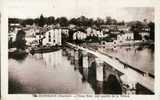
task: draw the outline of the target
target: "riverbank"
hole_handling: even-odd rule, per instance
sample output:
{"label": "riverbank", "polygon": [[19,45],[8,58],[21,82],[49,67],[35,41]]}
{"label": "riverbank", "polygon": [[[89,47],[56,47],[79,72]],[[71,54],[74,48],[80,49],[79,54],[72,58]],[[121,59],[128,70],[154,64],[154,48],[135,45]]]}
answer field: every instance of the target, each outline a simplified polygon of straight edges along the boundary
{"label": "riverbank", "polygon": [[118,42],[119,43],[113,42],[99,43],[88,43],[78,44],[81,46],[86,47],[90,47],[95,49],[100,48],[110,49],[114,49],[118,47],[135,47],[139,49],[145,48],[149,48],[153,50],[154,50],[154,42],[152,41],[129,41],[127,42],[120,42],[122,43]]}

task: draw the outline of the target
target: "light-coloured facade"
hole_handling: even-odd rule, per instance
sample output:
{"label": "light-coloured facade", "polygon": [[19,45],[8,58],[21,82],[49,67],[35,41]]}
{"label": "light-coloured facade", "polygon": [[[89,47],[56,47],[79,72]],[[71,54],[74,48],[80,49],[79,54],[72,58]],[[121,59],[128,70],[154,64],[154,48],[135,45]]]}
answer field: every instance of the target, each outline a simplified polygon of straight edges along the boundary
{"label": "light-coloured facade", "polygon": [[62,34],[64,34],[68,36],[69,36],[69,30],[67,29],[62,29]]}
{"label": "light-coloured facade", "polygon": [[74,33],[73,36],[73,40],[83,40],[87,38],[87,37],[86,33],[79,31],[78,31]]}
{"label": "light-coloured facade", "polygon": [[117,35],[117,42],[124,42],[134,40],[134,36],[133,32],[124,32],[126,33]]}
{"label": "light-coloured facade", "polygon": [[11,38],[12,42],[16,40],[16,33],[14,32],[10,32],[8,38],[9,41]]}
{"label": "light-coloured facade", "polygon": [[121,26],[117,26],[119,31],[124,31],[125,32],[130,30],[130,27],[129,27],[125,25],[119,25]]}
{"label": "light-coloured facade", "polygon": [[61,41],[62,41],[61,33],[62,29],[52,29],[50,30],[45,33],[44,32],[44,36],[43,40],[42,45],[49,45],[53,46],[57,45],[61,46],[62,45]]}
{"label": "light-coloured facade", "polygon": [[142,32],[138,33],[142,36],[142,40],[146,40],[145,37],[145,36],[149,37],[150,35],[150,33],[148,32]]}
{"label": "light-coloured facade", "polygon": [[90,37],[95,36],[100,38],[103,37],[103,31],[97,30],[90,27],[89,26],[86,30],[87,32],[87,36],[92,36]]}

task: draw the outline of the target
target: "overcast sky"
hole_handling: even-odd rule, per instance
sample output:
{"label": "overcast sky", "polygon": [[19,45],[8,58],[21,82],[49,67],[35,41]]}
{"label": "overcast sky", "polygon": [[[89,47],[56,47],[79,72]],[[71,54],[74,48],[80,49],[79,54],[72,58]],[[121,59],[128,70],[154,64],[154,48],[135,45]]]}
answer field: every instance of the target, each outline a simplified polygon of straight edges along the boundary
{"label": "overcast sky", "polygon": [[[8,0],[8,11],[9,17],[28,18],[32,18],[39,17],[41,13],[42,14],[45,16],[56,16],[54,17],[66,16],[67,18],[78,17],[82,15],[83,15],[90,18],[96,18],[98,17],[105,18],[105,16],[110,16],[118,20],[123,20],[127,21],[138,20],[148,19],[149,21],[153,21],[154,19],[154,10],[153,8],[145,7],[118,7],[118,9],[117,6],[111,7],[106,5],[109,4],[105,2],[101,2],[105,0]],[[110,1],[114,1],[112,0],[107,0]]]}

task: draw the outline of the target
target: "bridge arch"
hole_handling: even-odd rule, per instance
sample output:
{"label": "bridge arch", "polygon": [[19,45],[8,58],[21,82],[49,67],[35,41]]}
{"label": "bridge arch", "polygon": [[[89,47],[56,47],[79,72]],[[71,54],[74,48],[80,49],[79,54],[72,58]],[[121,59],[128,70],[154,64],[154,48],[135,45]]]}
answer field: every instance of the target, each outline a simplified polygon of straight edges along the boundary
{"label": "bridge arch", "polygon": [[117,80],[117,76],[113,74],[110,74],[108,77],[107,81],[104,81],[104,86],[103,84],[104,91],[103,89],[104,93],[109,94],[122,94],[122,87],[120,82],[118,78]]}

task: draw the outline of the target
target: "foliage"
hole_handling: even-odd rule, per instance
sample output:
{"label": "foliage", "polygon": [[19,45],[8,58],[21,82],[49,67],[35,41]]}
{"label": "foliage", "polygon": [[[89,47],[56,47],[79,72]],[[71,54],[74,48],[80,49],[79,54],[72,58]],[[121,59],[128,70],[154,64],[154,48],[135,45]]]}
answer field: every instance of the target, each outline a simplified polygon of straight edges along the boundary
{"label": "foliage", "polygon": [[16,36],[16,38],[15,45],[17,49],[21,49],[24,50],[26,45],[25,34],[26,34],[23,30],[19,30]]}
{"label": "foliage", "polygon": [[41,14],[39,18],[32,19],[30,18],[26,19],[10,18],[9,19],[9,23],[19,23],[24,26],[27,25],[33,25],[34,23],[40,26],[41,27],[42,27],[46,24],[49,25],[54,24],[54,25],[58,23],[62,26],[68,26],[69,24],[73,24],[77,26],[93,26],[95,25],[96,27],[100,27],[100,25],[109,25],[118,24],[123,25],[124,23],[124,21],[120,22],[117,21],[117,20],[110,17],[106,17],[106,19],[103,19],[98,17],[97,19],[90,18],[84,17],[86,16],[81,16],[77,18],[74,18],[68,19],[65,17],[58,17],[56,18],[52,16],[46,17],[45,17]]}
{"label": "foliage", "polygon": [[44,17],[42,16],[44,15],[41,15],[39,20],[38,23],[39,26],[42,27],[44,26],[46,22]]}
{"label": "foliage", "polygon": [[99,38],[96,36],[88,36],[85,41],[89,43],[95,43],[100,42],[100,38]]}
{"label": "foliage", "polygon": [[148,25],[150,29],[150,38],[151,40],[155,40],[155,26],[153,22],[150,22]]}

